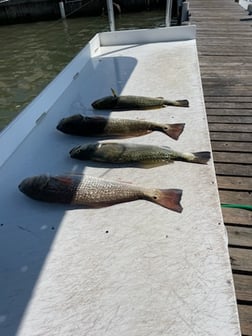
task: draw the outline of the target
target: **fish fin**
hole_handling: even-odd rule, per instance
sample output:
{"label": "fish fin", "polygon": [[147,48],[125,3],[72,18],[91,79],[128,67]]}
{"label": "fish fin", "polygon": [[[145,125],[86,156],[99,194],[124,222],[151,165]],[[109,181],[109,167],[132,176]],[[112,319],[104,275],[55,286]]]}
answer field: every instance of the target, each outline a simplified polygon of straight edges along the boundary
{"label": "fish fin", "polygon": [[204,151],[200,152],[196,152],[192,153],[194,155],[194,159],[190,161],[195,163],[206,164],[208,162],[211,157],[211,153],[208,151]]}
{"label": "fish fin", "polygon": [[170,106],[185,107],[189,107],[189,101],[187,100],[173,100],[175,101],[169,100],[164,100],[164,105]]}
{"label": "fish fin", "polygon": [[184,129],[185,124],[183,123],[179,123],[175,124],[168,124],[163,127],[163,132],[173,139],[176,140],[178,140],[179,136],[180,136]]}
{"label": "fish fin", "polygon": [[112,88],[111,87],[112,94],[114,97],[118,97],[118,96],[114,89]]}
{"label": "fish fin", "polygon": [[183,209],[180,203],[182,195],[182,190],[180,189],[159,189],[156,194],[152,197],[152,201],[157,204],[164,207],[169,209],[170,210],[181,213]]}

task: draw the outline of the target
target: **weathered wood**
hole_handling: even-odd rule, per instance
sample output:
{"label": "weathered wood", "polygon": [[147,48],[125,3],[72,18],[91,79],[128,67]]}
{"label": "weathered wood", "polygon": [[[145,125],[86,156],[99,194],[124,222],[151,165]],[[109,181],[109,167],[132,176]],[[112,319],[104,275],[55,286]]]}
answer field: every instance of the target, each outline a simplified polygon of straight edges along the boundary
{"label": "weathered wood", "polygon": [[229,250],[230,257],[232,269],[235,271],[252,272],[252,250],[239,248],[230,247]]}
{"label": "weathered wood", "polygon": [[[206,109],[209,125],[211,142],[214,158],[221,203],[239,203],[252,204],[251,195],[251,186],[252,166],[247,163],[251,162],[252,142],[251,124],[252,110],[252,46],[251,22],[239,21],[248,15],[238,4],[231,0],[210,0],[206,1],[198,0],[190,0],[191,22],[197,25],[197,44]],[[239,317],[243,336],[252,336],[252,249],[251,251],[252,212],[247,210],[228,208],[222,208],[223,219],[227,229],[230,247],[229,252],[231,257],[236,293],[238,301]],[[249,272],[251,275],[242,275]]]}
{"label": "weathered wood", "polygon": [[252,302],[252,277],[251,275],[233,274],[234,283],[236,291],[236,294],[237,300],[248,301]]}
{"label": "weathered wood", "polygon": [[[252,164],[252,153],[241,153],[223,152],[214,152],[213,154],[215,163],[216,162],[231,163],[240,163],[245,164],[247,165]],[[252,172],[252,166],[250,166],[250,175]]]}
{"label": "weathered wood", "polygon": [[252,97],[239,97],[241,96],[233,97],[213,97],[205,95],[204,94],[205,101],[210,102],[218,102],[222,104],[224,103],[222,102],[228,102],[232,103],[232,102],[236,103],[239,102],[239,106],[236,107],[239,108],[244,108],[245,106],[242,105],[249,103],[250,105],[246,106],[251,109],[252,103]]}
{"label": "weathered wood", "polygon": [[231,208],[222,208],[222,213],[224,221],[225,224],[239,226],[247,226],[251,228],[252,228],[252,212],[247,210]]}
{"label": "weathered wood", "polygon": [[215,86],[209,87],[209,85],[207,84],[203,85],[204,89],[204,92],[209,95],[216,96],[223,96],[227,97],[236,96],[250,97],[252,88],[252,86],[247,86],[246,90],[238,84],[237,86],[234,85],[232,86],[228,84],[225,84],[225,82],[222,82],[219,86]]}
{"label": "weathered wood", "polygon": [[233,189],[247,191],[252,191],[252,177],[241,177],[231,176],[233,177],[227,176],[217,176],[217,179],[218,187],[222,189],[226,189],[235,190]]}
{"label": "weathered wood", "polygon": [[231,132],[237,132],[250,133],[250,140],[252,140],[252,125],[250,124],[224,124],[214,123],[210,123],[209,125],[209,129],[212,131]]}
{"label": "weathered wood", "polygon": [[[211,123],[219,123],[223,124],[227,123],[244,124],[252,124],[252,115],[250,116],[231,116],[223,115],[225,116],[219,115],[221,116],[212,115],[208,115],[208,122]],[[251,135],[251,141],[252,139],[252,133]]]}
{"label": "weathered wood", "polygon": [[252,143],[248,142],[235,142],[229,141],[231,142],[221,141],[211,141],[212,149],[215,151],[226,152],[224,151],[235,152],[240,152],[251,153],[252,151]]}
{"label": "weathered wood", "polygon": [[244,305],[238,305],[239,317],[240,318],[241,330],[243,336],[252,336],[252,318],[251,320],[252,312],[252,306]]}
{"label": "weathered wood", "polygon": [[[212,99],[206,99],[210,97],[204,93],[204,95],[206,103],[206,108],[214,108],[229,109],[227,108],[233,109],[237,108],[238,109],[248,109],[251,111],[252,102],[246,101],[245,100],[249,98],[245,97],[240,97],[244,99],[244,101],[242,101],[238,98],[235,99],[237,100],[230,99],[235,97],[220,97],[221,95],[213,97],[212,95],[211,98]],[[222,98],[222,100],[218,99],[221,98]]]}
{"label": "weathered wood", "polygon": [[210,134],[211,140],[216,140],[221,141],[219,140],[226,141],[235,141],[246,142],[250,142],[251,144],[251,133],[231,133],[217,132],[211,131]]}
{"label": "weathered wood", "polygon": [[235,191],[219,190],[220,199],[221,203],[226,203],[250,205],[252,204],[252,194],[251,192],[243,191]]}
{"label": "weathered wood", "polygon": [[[229,245],[240,247],[251,247],[252,245],[252,229],[250,228],[238,227],[231,226],[227,226],[228,240]],[[252,275],[251,277],[251,286],[252,284]],[[252,293],[252,289],[251,287],[251,291]]]}
{"label": "weathered wood", "polygon": [[220,107],[221,108],[208,108],[207,111],[207,115],[210,116],[233,116],[246,117],[250,117],[252,116],[252,112],[248,109],[224,109]]}
{"label": "weathered wood", "polygon": [[234,164],[230,164],[226,163],[225,164],[216,162],[215,165],[216,174],[220,175],[239,176],[246,176],[251,177],[251,165]]}

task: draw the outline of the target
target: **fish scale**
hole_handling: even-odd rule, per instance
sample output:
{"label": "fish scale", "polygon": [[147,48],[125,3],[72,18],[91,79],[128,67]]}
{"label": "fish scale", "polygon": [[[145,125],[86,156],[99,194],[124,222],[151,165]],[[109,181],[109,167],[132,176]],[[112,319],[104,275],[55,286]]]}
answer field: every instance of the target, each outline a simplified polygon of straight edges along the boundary
{"label": "fish scale", "polygon": [[139,189],[133,188],[125,184],[118,183],[95,178],[95,177],[88,176],[80,180],[81,181],[76,180],[77,186],[75,195],[72,202],[76,204],[82,204],[84,200],[86,203],[89,202],[93,204],[97,202],[98,203],[104,203],[115,202],[120,203],[121,201],[137,199],[143,197],[143,192]]}

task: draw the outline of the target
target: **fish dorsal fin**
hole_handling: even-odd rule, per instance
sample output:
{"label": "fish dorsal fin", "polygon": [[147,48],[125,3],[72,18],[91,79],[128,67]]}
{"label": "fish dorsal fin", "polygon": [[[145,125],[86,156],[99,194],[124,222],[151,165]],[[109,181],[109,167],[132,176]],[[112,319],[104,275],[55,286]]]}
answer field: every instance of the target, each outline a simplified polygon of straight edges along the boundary
{"label": "fish dorsal fin", "polygon": [[114,89],[112,88],[111,87],[112,94],[114,97],[118,97],[118,96]]}

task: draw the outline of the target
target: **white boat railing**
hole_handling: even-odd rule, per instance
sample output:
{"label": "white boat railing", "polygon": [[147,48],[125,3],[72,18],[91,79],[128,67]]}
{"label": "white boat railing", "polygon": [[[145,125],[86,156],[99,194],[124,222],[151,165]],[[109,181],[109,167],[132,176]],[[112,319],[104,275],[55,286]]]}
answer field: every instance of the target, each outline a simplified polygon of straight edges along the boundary
{"label": "white boat railing", "polygon": [[[114,31],[115,29],[115,21],[113,0],[107,0],[107,6],[109,22],[110,31]],[[172,12],[173,1],[171,0],[166,0],[165,20],[165,26],[167,27],[171,26]],[[181,17],[181,22],[186,21],[188,18],[188,10],[189,6],[188,2],[181,0],[177,0],[177,6],[182,8],[180,9],[182,10]]]}

